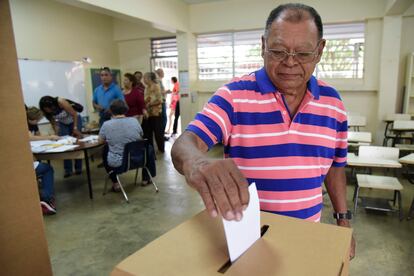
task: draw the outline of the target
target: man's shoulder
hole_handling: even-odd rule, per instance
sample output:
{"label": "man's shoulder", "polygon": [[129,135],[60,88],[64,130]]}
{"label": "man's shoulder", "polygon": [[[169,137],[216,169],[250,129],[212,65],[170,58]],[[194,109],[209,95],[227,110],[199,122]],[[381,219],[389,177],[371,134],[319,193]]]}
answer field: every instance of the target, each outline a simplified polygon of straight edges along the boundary
{"label": "man's shoulder", "polygon": [[103,90],[103,85],[101,84],[97,86],[94,90],[94,92],[104,91]]}
{"label": "man's shoulder", "polygon": [[110,88],[114,91],[123,93],[122,92],[122,91],[120,87],[118,86],[119,85],[113,82],[111,85],[111,87]]}
{"label": "man's shoulder", "polygon": [[228,82],[225,86],[226,87],[230,90],[250,90],[259,91],[259,88],[257,84],[255,75],[256,74],[252,73],[250,74],[244,75],[240,77],[235,77]]}
{"label": "man's shoulder", "polygon": [[335,98],[339,100],[342,100],[339,92],[335,88],[324,81],[317,79],[317,83],[319,87],[319,92],[320,96],[327,97]]}

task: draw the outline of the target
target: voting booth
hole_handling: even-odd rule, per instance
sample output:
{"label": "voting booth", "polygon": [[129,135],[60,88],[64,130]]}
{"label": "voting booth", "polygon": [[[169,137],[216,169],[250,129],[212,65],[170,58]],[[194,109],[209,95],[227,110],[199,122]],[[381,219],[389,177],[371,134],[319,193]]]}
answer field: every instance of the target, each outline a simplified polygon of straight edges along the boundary
{"label": "voting booth", "polygon": [[309,275],[338,275],[343,276],[349,274],[349,253],[352,234],[352,229],[327,224],[317,223],[261,212],[262,237],[258,240],[239,258],[234,263],[230,262],[221,218],[210,219],[208,212],[204,211],[168,232],[124,260],[115,267],[111,275],[115,276],[136,275],[236,275],[275,275],[286,276]]}

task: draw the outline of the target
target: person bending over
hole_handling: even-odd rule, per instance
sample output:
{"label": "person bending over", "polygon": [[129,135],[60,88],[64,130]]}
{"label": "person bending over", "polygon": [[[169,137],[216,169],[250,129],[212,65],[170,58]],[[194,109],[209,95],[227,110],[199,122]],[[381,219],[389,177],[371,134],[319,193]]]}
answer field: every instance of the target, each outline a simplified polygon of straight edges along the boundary
{"label": "person bending over", "polygon": [[[56,134],[60,136],[71,135],[77,137],[81,137],[81,133],[80,131],[82,127],[81,118],[77,110],[75,110],[76,106],[80,106],[83,110],[83,107],[76,103],[60,97],[43,96],[39,102],[39,106],[42,111],[51,124]],[[65,169],[64,177],[66,178],[72,175],[73,169],[72,160],[64,160],[64,171]],[[82,174],[82,160],[78,158],[75,162],[75,174]]]}

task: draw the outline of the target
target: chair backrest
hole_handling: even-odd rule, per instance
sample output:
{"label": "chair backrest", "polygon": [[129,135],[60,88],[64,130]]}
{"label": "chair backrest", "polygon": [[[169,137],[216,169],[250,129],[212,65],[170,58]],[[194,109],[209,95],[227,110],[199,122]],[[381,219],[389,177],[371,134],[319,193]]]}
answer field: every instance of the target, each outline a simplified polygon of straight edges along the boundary
{"label": "chair backrest", "polygon": [[411,115],[409,114],[395,113],[393,114],[387,114],[385,118],[386,121],[395,121],[399,120],[400,121],[404,121],[411,120]]}
{"label": "chair backrest", "polygon": [[358,150],[358,156],[361,157],[373,159],[380,159],[393,160],[398,161],[399,157],[399,149],[397,148],[390,147],[370,146],[360,146]]}
{"label": "chair backrest", "polygon": [[366,117],[361,115],[349,115],[348,118],[348,125],[349,127],[358,126],[366,126]]}
{"label": "chair backrest", "polygon": [[146,159],[147,157],[146,155],[147,139],[143,139],[145,140],[140,140],[132,142],[126,144],[124,148],[122,167],[121,170],[125,172],[129,170],[135,169],[137,168],[144,167],[146,163]]}

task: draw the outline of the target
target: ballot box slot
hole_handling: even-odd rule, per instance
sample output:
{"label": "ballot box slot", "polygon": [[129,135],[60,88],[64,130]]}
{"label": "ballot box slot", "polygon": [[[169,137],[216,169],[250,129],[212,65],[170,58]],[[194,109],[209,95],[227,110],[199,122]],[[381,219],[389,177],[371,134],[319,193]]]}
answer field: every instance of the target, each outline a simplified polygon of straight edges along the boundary
{"label": "ballot box slot", "polygon": [[[231,267],[232,263],[229,258],[219,269],[218,272],[223,274]],[[263,237],[270,227],[269,225],[263,225],[261,228],[261,237]]]}

